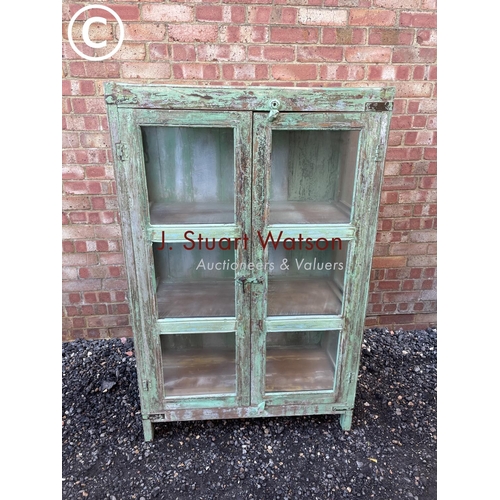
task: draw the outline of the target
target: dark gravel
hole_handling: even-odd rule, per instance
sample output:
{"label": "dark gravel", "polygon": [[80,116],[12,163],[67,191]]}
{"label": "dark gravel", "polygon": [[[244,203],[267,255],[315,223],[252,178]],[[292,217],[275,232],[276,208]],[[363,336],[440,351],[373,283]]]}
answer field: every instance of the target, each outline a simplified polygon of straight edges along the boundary
{"label": "dark gravel", "polygon": [[436,498],[436,329],[424,331],[406,331],[369,330],[365,332],[353,427],[349,433],[341,430],[338,416],[319,416],[165,423],[155,425],[155,439],[151,444],[143,441],[133,343],[131,339],[80,341],[63,344],[63,499],[119,500],[204,499],[326,499],[355,498],[385,500],[427,500]]}

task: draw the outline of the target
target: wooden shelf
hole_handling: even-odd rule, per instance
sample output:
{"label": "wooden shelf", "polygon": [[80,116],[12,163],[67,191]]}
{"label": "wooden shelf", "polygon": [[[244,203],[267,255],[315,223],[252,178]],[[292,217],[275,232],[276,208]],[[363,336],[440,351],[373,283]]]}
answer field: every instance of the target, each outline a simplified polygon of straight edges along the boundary
{"label": "wooden shelf", "polygon": [[[185,349],[183,350],[162,352],[162,356],[164,383],[164,397],[172,397],[213,394],[235,394],[236,380],[235,351],[228,349]],[[267,349],[266,364],[266,392],[286,392],[324,390],[332,390],[334,381],[334,369],[325,351],[318,347],[276,347]]]}
{"label": "wooden shelf", "polygon": [[334,369],[325,350],[315,346],[310,347],[301,346],[299,347],[273,347],[267,349],[266,364],[266,392],[287,392],[321,390],[332,390],[334,381]]}
{"label": "wooden shelf", "polygon": [[232,203],[210,202],[204,203],[174,202],[176,203],[157,202],[150,204],[150,221],[152,225],[185,224],[219,224],[234,223],[235,219],[234,212],[234,207]]}
{"label": "wooden shelf", "polygon": [[[150,204],[150,221],[152,225],[201,224],[226,224],[235,222],[234,207],[232,203],[212,202],[202,203],[174,202],[176,203],[156,202]],[[269,224],[344,224],[350,221],[350,210],[340,203],[330,202],[270,201]]]}
{"label": "wooden shelf", "polygon": [[268,286],[268,305],[267,316],[302,315],[313,315],[322,314],[337,315],[341,313],[341,307],[340,292],[333,282],[329,279],[325,278],[306,278],[274,277],[270,276]]}
{"label": "wooden shelf", "polygon": [[188,317],[231,317],[235,316],[235,280],[211,280],[186,282],[174,282],[160,281],[157,291],[157,298],[159,318]]}
{"label": "wooden shelf", "polygon": [[235,393],[236,381],[235,351],[230,349],[187,349],[175,351],[162,352],[164,384],[164,397],[214,394]]}
{"label": "wooden shelf", "polygon": [[326,224],[349,223],[350,219],[350,210],[341,204],[334,202],[311,202],[289,201],[270,201],[270,207],[269,224]]}
{"label": "wooden shelf", "polygon": [[[213,280],[203,281],[179,282],[160,281],[157,291],[157,298],[159,318],[190,317],[235,317],[235,280]],[[276,278],[270,277],[268,288],[268,316],[322,315],[320,314],[337,315],[341,314],[341,306],[340,293],[333,282],[326,278]]]}

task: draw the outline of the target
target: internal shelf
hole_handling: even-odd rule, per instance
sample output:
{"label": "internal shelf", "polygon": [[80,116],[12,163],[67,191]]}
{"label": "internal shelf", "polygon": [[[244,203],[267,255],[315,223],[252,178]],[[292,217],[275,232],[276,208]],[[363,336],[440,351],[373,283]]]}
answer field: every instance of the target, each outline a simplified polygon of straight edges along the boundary
{"label": "internal shelf", "polygon": [[[214,202],[207,203],[193,202],[155,202],[150,204],[150,223],[154,225],[185,224],[221,224],[234,223],[234,208],[232,203]],[[269,224],[339,224],[350,223],[350,209],[338,202],[316,202],[284,201],[270,202]]]}
{"label": "internal shelf", "polygon": [[199,202],[155,202],[150,204],[150,221],[152,225],[183,224],[188,224],[192,223],[199,224],[217,224],[234,223],[234,208],[232,203],[216,202],[205,203]]}
{"label": "internal shelf", "polygon": [[160,318],[185,317],[230,317],[235,316],[235,281],[226,279],[218,280],[210,280],[200,281],[176,282],[160,281],[157,290],[158,313]]}
{"label": "internal shelf", "polygon": [[311,277],[307,278],[275,277],[270,277],[268,284],[268,306],[267,315],[272,316],[295,315],[314,315],[319,314],[340,315],[342,304],[340,298],[340,292],[331,279]]}
{"label": "internal shelf", "polygon": [[[160,281],[157,291],[158,313],[160,318],[189,317],[235,317],[235,280],[211,280],[184,282],[176,282]],[[341,311],[340,293],[334,283],[329,278],[296,278],[270,277],[268,287],[268,316],[301,315],[339,315]]]}
{"label": "internal shelf", "polygon": [[321,202],[299,201],[271,201],[270,204],[269,224],[303,224],[307,223],[316,224],[320,223],[324,224],[349,223],[350,219],[350,210],[344,205],[338,202]]}
{"label": "internal shelf", "polygon": [[178,396],[235,393],[236,382],[235,355],[234,349],[202,349],[189,349],[163,352],[162,356],[164,383],[164,393],[165,397]]}
{"label": "internal shelf", "polygon": [[284,392],[326,390],[333,390],[334,368],[325,350],[319,347],[279,347],[267,348],[266,365],[266,392]]}

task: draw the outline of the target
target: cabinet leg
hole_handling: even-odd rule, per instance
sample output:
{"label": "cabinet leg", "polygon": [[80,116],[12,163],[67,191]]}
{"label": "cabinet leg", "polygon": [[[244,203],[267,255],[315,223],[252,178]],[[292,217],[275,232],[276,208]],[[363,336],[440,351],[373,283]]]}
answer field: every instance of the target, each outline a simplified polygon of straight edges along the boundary
{"label": "cabinet leg", "polygon": [[154,430],[152,422],[148,419],[143,419],[143,424],[144,440],[147,442],[152,441],[154,437]]}
{"label": "cabinet leg", "polygon": [[353,410],[349,410],[351,411],[347,411],[340,416],[340,423],[342,430],[347,431],[351,430],[352,420]]}

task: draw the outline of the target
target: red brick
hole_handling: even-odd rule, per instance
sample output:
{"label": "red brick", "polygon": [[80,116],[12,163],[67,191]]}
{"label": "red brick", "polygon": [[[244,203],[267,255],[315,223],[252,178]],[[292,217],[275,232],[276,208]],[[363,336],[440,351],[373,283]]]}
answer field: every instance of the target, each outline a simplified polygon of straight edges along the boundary
{"label": "red brick", "polygon": [[434,132],[428,131],[422,130],[424,131],[412,132],[407,132],[405,136],[405,144],[410,145],[429,145],[433,144],[434,136]]}
{"label": "red brick", "polygon": [[204,5],[196,7],[196,20],[201,21],[223,21],[223,13],[222,6],[215,5],[209,6]]}
{"label": "red brick", "polygon": [[85,98],[75,98],[71,99],[74,112],[78,114],[106,114],[106,105],[104,100],[100,98],[87,97]]}
{"label": "red brick", "polygon": [[374,0],[374,6],[379,7],[390,9],[416,9],[420,8],[420,0]]}
{"label": "red brick", "polygon": [[315,80],[317,76],[317,69],[315,65],[299,64],[290,64],[288,65],[278,65],[272,66],[271,72],[274,79],[279,80],[293,81],[300,80]]}
{"label": "red brick", "polygon": [[297,8],[293,7],[283,7],[282,6],[280,15],[281,14],[280,18],[281,24],[296,24],[297,20],[298,13]]}
{"label": "red brick", "polygon": [[386,158],[389,160],[417,160],[421,159],[422,155],[422,148],[397,147],[388,147],[387,149]]}
{"label": "red brick", "polygon": [[230,21],[233,23],[244,23],[246,18],[246,8],[243,6],[231,6],[230,9]]}
{"label": "red brick", "polygon": [[333,61],[342,61],[343,53],[343,49],[340,47],[332,47],[310,46],[299,46],[297,49],[297,60],[301,62],[316,61],[324,61],[328,62]]}
{"label": "red brick", "polygon": [[227,64],[222,66],[222,75],[224,79],[231,80],[266,80],[268,77],[268,70],[266,65],[252,64]]}
{"label": "red brick", "polygon": [[407,12],[402,12],[400,15],[400,26],[420,27],[425,28],[437,28],[437,17],[435,13],[429,13]]}
{"label": "red brick", "polygon": [[142,6],[142,18],[144,21],[167,22],[188,22],[193,20],[193,7],[189,6],[166,4],[151,4]]}
{"label": "red brick", "polygon": [[395,63],[431,63],[436,61],[437,54],[437,50],[434,48],[401,48],[399,47],[394,49],[392,60]]}
{"label": "red brick", "polygon": [[84,95],[95,95],[95,91],[96,93],[94,82],[87,80],[64,80],[62,83],[63,91],[63,95],[75,95],[79,96]]}
{"label": "red brick", "polygon": [[412,125],[412,117],[408,115],[397,115],[392,117],[390,126],[391,130],[400,129],[410,129]]}
{"label": "red brick", "polygon": [[389,62],[391,57],[391,49],[387,47],[347,47],[345,50],[345,55],[346,61],[351,62]]}
{"label": "red brick", "polygon": [[169,25],[168,30],[168,36],[170,41],[185,42],[213,42],[217,41],[218,35],[218,25],[193,25],[183,24],[181,25]]}
{"label": "red brick", "polygon": [[401,281],[391,281],[385,280],[387,281],[381,281],[377,283],[377,289],[380,290],[399,290],[401,286]]}
{"label": "red brick", "polygon": [[132,62],[130,63],[123,63],[122,66],[123,77],[127,78],[166,79],[170,77],[170,66],[165,63]]}
{"label": "red brick", "polygon": [[[118,16],[122,21],[132,21],[139,20],[140,13],[138,7],[134,5],[116,5],[114,4],[109,6]],[[89,9],[88,14],[88,18],[95,17],[102,17],[108,20],[116,22],[115,17],[110,13],[102,9],[97,8],[95,9]]]}
{"label": "red brick", "polygon": [[269,24],[271,19],[272,7],[268,6],[258,6],[254,7],[249,7],[248,12],[248,19],[249,23],[264,24]]}
{"label": "red brick", "polygon": [[396,87],[396,95],[399,97],[431,97],[433,89],[433,84],[429,82],[422,82],[410,81],[408,82],[394,82],[394,86]]}
{"label": "red brick", "polygon": [[409,29],[372,28],[369,30],[368,43],[371,45],[412,45],[415,30]]}
{"label": "red brick", "polygon": [[422,0],[422,3],[421,8],[425,10],[436,10],[437,5],[437,1],[435,0]]}
{"label": "red brick", "polygon": [[110,147],[110,138],[108,133],[103,133],[96,132],[92,133],[80,133],[80,142],[83,147],[88,148],[105,148]]}
{"label": "red brick", "polygon": [[291,28],[271,27],[271,37],[270,39],[272,43],[318,43],[319,31],[317,28]]}
{"label": "red brick", "polygon": [[349,25],[364,26],[390,26],[394,25],[396,18],[396,12],[389,10],[363,9],[351,9],[349,12]]}
{"label": "red brick", "polygon": [[435,148],[425,148],[424,151],[424,159],[432,160],[436,160],[437,158],[437,149]]}
{"label": "red brick", "polygon": [[406,256],[388,256],[386,257],[374,257],[372,263],[372,268],[382,268],[403,267],[406,265]]}
{"label": "red brick", "polygon": [[417,37],[416,39],[418,44],[425,46],[436,46],[437,44],[437,31],[435,30],[418,30],[417,33]]}
{"label": "red brick", "polygon": [[411,216],[412,212],[412,205],[404,205],[398,204],[396,205],[385,205],[380,207],[380,216],[390,218],[398,218],[407,217]]}
{"label": "red brick", "polygon": [[224,61],[233,61],[231,62],[244,61],[246,58],[245,46],[239,45],[201,44],[196,47],[196,51],[199,61],[213,61],[217,62]]}
{"label": "red brick", "polygon": [[298,8],[298,20],[299,24],[312,25],[341,26],[347,24],[348,14],[348,10],[334,9]]}
{"label": "red brick", "polygon": [[[258,60],[263,61],[293,61],[295,58],[295,47],[277,46],[265,46],[263,47],[257,47],[261,49],[262,55]],[[250,57],[250,49],[255,47],[249,47],[249,59]]]}
{"label": "red brick", "polygon": [[355,28],[328,28],[324,27],[322,31],[322,44],[351,45],[364,44],[366,39],[365,29]]}
{"label": "red brick", "polygon": [[187,63],[189,64],[173,64],[173,72],[174,78],[179,79],[195,79],[202,80],[207,79],[212,80],[218,78],[219,71],[218,66],[211,64]]}
{"label": "red brick", "polygon": [[[149,55],[150,61],[165,60],[172,59],[177,60],[174,55],[170,56],[169,51],[169,47],[172,47],[172,51],[180,46],[175,45],[171,46],[169,44],[161,43],[163,44],[154,43],[150,43],[149,46]],[[193,60],[195,59],[194,50],[193,48]],[[188,58],[183,60],[189,60]],[[180,47],[185,47],[184,45]]]}
{"label": "red brick", "polygon": [[155,41],[164,40],[166,36],[166,29],[164,24],[144,23],[129,23],[124,25],[124,40],[134,40]]}
{"label": "red brick", "polygon": [[124,42],[117,53],[113,55],[113,59],[124,60],[144,60],[146,55],[146,45],[143,43],[128,43]]}
{"label": "red brick", "polygon": [[268,41],[269,33],[269,28],[266,26],[223,26],[221,29],[221,41],[227,43],[265,43]]}
{"label": "red brick", "polygon": [[388,144],[390,146],[398,146],[402,144],[403,133],[404,132],[391,130],[389,133]]}
{"label": "red brick", "polygon": [[320,72],[320,78],[323,80],[336,80],[340,81],[353,80],[363,80],[365,72],[365,67],[361,65],[322,65]]}
{"label": "red brick", "polygon": [[427,249],[427,243],[409,243],[397,242],[390,245],[389,252],[390,255],[418,255],[425,254]]}
{"label": "red brick", "polygon": [[378,65],[376,66],[369,66],[368,71],[368,80],[408,80],[410,77],[410,66],[394,66]]}

